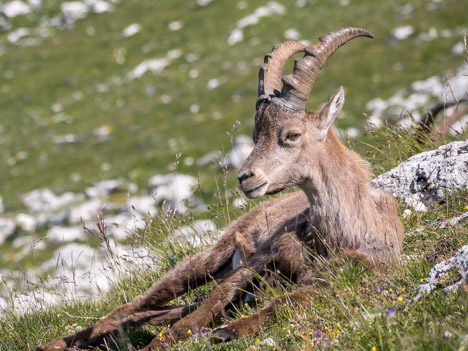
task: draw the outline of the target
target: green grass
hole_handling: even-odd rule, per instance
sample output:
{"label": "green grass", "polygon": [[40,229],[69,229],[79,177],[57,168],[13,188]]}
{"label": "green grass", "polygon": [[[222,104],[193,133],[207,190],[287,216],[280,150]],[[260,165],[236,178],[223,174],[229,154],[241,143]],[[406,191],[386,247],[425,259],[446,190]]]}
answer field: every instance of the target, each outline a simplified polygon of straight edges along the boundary
{"label": "green grass", "polygon": [[[269,349],[265,347],[255,346],[257,342],[269,338],[274,339],[280,349],[305,349],[370,350],[374,347],[378,350],[459,350],[466,346],[468,333],[467,312],[468,295],[463,291],[445,293],[440,289],[416,302],[412,301],[418,285],[426,276],[434,264],[450,257],[463,245],[468,242],[468,222],[461,222],[457,226],[444,229],[435,229],[435,221],[449,219],[466,211],[468,191],[460,191],[448,197],[447,204],[434,206],[430,212],[424,213],[415,212],[402,220],[407,234],[404,241],[402,265],[390,268],[386,273],[378,273],[357,263],[338,260],[322,263],[321,275],[330,283],[332,290],[317,288],[318,295],[310,300],[310,304],[305,310],[286,305],[277,311],[276,322],[273,326],[264,329],[257,335],[246,337],[231,343],[213,346],[206,337],[189,340],[173,348],[179,350],[220,350]],[[175,242],[167,239],[174,227],[184,221],[190,222],[190,218],[179,219],[164,216],[155,218],[152,227],[139,244],[149,246],[162,257],[154,271],[138,273],[114,286],[111,292],[93,301],[71,301],[55,308],[28,314],[19,317],[12,313],[6,315],[0,323],[0,350],[31,350],[38,345],[44,345],[53,338],[71,334],[98,321],[100,317],[145,291],[166,271],[188,254],[193,254],[193,248],[183,242]],[[294,285],[267,288],[262,298],[252,305],[238,305],[228,317],[227,322],[253,314],[275,296],[294,290]],[[165,328],[159,327],[146,327],[130,330],[128,335],[134,347],[146,344]],[[171,303],[184,304],[207,293],[212,284],[187,293]],[[439,288],[452,284],[456,277],[451,272],[443,277]]]}

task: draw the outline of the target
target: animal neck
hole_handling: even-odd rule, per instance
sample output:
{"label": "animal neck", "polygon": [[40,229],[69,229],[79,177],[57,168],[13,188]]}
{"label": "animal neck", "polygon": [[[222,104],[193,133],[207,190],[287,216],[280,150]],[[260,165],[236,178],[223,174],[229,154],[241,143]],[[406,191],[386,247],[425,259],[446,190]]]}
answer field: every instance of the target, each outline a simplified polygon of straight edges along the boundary
{"label": "animal neck", "polygon": [[311,225],[315,227],[322,236],[329,238],[331,244],[342,244],[342,240],[351,240],[351,247],[353,241],[358,239],[352,237],[365,231],[365,214],[363,208],[369,209],[364,203],[369,203],[370,195],[367,189],[368,176],[367,165],[358,155],[343,146],[330,129],[321,151],[314,155],[316,167],[310,170],[310,177],[300,186],[307,196],[310,202],[313,219]]}

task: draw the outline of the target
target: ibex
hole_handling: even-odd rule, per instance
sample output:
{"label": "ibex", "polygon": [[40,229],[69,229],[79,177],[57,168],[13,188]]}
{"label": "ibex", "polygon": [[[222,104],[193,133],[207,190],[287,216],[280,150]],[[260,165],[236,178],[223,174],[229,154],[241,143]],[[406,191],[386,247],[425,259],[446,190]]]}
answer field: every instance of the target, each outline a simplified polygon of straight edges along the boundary
{"label": "ibex", "polygon": [[[275,307],[287,298],[305,304],[314,291],[314,256],[319,255],[326,257],[336,253],[360,260],[371,266],[377,266],[399,262],[403,229],[397,215],[396,202],[391,196],[369,185],[368,165],[356,154],[342,145],[330,128],[344,103],[344,92],[341,86],[319,113],[305,111],[306,101],[318,74],[328,58],[341,46],[350,40],[359,36],[374,37],[368,31],[358,28],[344,28],[320,37],[317,44],[308,46],[295,42],[286,42],[275,46],[260,69],[258,95],[253,136],[255,147],[238,173],[239,188],[249,199],[276,193],[293,186],[299,186],[302,190],[261,204],[240,218],[230,226],[215,245],[200,253],[185,259],[167,273],[143,295],[116,310],[95,325],[68,338],[55,340],[42,350],[78,349],[100,344],[104,338],[117,334],[123,327],[148,323],[167,323],[173,325],[142,350],[157,350],[190,336],[188,330],[195,332],[208,325],[232,303],[250,289],[257,279],[275,270],[303,287],[290,295],[275,298],[267,307],[251,317],[242,319],[217,330],[213,336],[214,340],[225,341],[255,332],[273,320]],[[202,302],[188,306],[171,307],[165,306],[172,299],[213,279],[220,281]],[[284,65],[291,56],[304,51],[304,57],[296,60],[292,74],[280,78]]]}

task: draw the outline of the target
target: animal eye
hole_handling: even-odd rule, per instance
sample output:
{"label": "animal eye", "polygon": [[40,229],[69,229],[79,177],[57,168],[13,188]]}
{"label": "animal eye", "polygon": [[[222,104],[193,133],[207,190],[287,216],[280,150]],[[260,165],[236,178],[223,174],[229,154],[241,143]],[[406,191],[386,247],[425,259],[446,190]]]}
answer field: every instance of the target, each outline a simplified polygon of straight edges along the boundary
{"label": "animal eye", "polygon": [[294,132],[290,132],[289,134],[288,132],[287,139],[293,141],[298,140],[301,135],[300,133]]}

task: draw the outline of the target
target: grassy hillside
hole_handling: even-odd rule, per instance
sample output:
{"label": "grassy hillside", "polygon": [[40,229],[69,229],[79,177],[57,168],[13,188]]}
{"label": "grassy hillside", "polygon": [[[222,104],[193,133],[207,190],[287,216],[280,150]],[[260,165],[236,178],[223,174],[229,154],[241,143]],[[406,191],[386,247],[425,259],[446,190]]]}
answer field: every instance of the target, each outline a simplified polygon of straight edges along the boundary
{"label": "grassy hillside", "polygon": [[[460,222],[457,226],[436,230],[436,221],[449,219],[466,211],[468,207],[466,190],[450,196],[445,206],[436,206],[428,213],[414,213],[402,220],[406,231],[401,266],[390,269],[384,274],[373,271],[357,263],[337,260],[331,263],[323,263],[321,270],[323,277],[331,284],[332,290],[317,288],[317,296],[311,299],[309,307],[301,310],[287,304],[277,311],[275,324],[256,335],[233,342],[214,346],[209,343],[210,325],[205,334],[193,336],[187,341],[174,347],[175,350],[274,350],[278,349],[297,350],[324,349],[343,350],[462,350],[466,347],[468,330],[467,311],[468,296],[465,290],[443,292],[441,288],[452,284],[459,279],[452,270],[442,276],[437,291],[413,302],[417,286],[424,281],[433,265],[450,257],[468,240],[468,222]],[[174,226],[180,222],[176,219],[169,220],[159,217],[138,243],[152,249],[160,258],[153,271],[138,271],[129,279],[122,280],[110,293],[91,300],[78,302],[71,300],[67,303],[57,307],[19,317],[13,313],[7,314],[0,323],[0,350],[33,350],[35,346],[47,344],[51,339],[71,334],[94,323],[119,305],[127,302],[150,287],[158,278],[184,256],[194,253],[193,247],[185,242],[176,242],[167,240]],[[250,305],[237,305],[227,317],[227,322],[253,314],[276,296],[294,290],[294,286],[273,287],[267,285],[263,298]],[[147,327],[130,330],[127,335],[133,347],[141,347],[165,329],[161,327]],[[207,292],[207,288],[199,288],[170,303],[174,305],[188,303]],[[273,340],[273,346],[262,346],[261,342],[269,338]],[[119,347],[111,347],[112,350],[127,350],[123,340]],[[118,268],[112,274],[120,274]]]}

